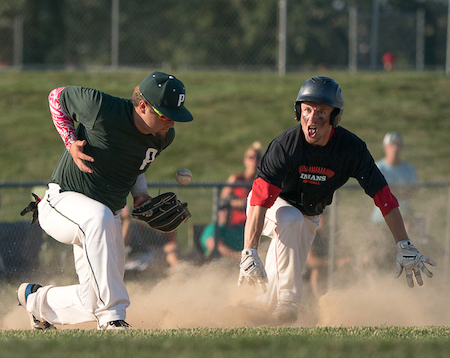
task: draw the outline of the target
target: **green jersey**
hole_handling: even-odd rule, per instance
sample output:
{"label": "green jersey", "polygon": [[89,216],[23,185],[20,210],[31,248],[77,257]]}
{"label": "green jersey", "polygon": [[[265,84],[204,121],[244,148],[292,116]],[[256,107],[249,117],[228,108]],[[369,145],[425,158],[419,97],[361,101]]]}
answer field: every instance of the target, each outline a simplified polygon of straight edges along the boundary
{"label": "green jersey", "polygon": [[61,107],[68,116],[78,123],[77,130],[77,136],[79,140],[87,140],[84,153],[94,158],[94,162],[84,162],[93,170],[92,174],[80,171],[67,149],[62,155],[51,177],[51,182],[59,184],[61,191],[72,191],[81,193],[108,206],[114,213],[125,206],[127,197],[138,176],[146,171],[151,163],[174,139],[175,132],[172,127],[164,138],[159,138],[149,134],[142,134],[135,126],[132,118],[133,106],[130,99],[114,97],[96,90],[80,87],[68,86],[60,93],[60,101]]}

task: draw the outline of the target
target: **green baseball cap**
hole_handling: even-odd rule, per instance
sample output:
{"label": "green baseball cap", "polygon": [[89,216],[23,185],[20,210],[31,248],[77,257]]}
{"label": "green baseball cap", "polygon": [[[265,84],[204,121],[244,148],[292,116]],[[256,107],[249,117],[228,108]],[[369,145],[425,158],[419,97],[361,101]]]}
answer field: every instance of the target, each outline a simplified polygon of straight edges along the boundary
{"label": "green baseball cap", "polygon": [[186,107],[184,107],[185,97],[185,88],[183,83],[174,76],[161,72],[155,71],[146,77],[141,83],[139,87],[141,95],[160,112],[166,117],[174,121],[181,122],[188,122],[193,120],[193,117]]}

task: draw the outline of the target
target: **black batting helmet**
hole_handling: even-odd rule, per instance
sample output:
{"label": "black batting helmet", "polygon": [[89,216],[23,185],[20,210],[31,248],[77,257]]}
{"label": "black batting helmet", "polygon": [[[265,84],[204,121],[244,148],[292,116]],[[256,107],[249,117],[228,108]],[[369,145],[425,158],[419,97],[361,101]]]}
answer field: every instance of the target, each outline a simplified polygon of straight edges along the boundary
{"label": "black batting helmet", "polygon": [[335,108],[330,116],[330,123],[335,129],[338,125],[344,109],[343,93],[338,83],[334,80],[328,77],[322,76],[315,76],[307,80],[306,80],[300,89],[295,104],[296,120],[300,121],[300,106],[301,102],[308,101],[323,103]]}

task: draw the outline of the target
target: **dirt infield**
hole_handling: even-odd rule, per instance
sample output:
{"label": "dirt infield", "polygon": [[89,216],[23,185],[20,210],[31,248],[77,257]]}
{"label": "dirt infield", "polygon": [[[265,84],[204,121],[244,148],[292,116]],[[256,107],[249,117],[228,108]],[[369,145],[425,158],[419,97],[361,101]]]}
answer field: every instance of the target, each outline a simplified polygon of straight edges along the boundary
{"label": "dirt infield", "polygon": [[[161,280],[151,287],[141,281],[128,283],[131,304],[127,311],[127,320],[134,329],[166,329],[203,327],[220,328],[243,326],[252,327],[272,325],[266,312],[254,305],[255,288],[251,287],[237,287],[237,270],[233,263],[219,260],[200,267],[186,265],[182,269]],[[407,326],[450,325],[450,314],[447,310],[449,287],[436,278],[430,279],[424,278],[424,287],[416,286],[412,289],[407,286],[404,275],[398,279],[393,278],[395,273],[388,277],[375,273],[367,273],[357,281],[340,288],[338,283],[317,301],[307,300],[301,309],[299,320],[292,326]],[[3,320],[2,329],[30,329],[27,313],[20,306],[12,306]],[[67,328],[96,329],[95,322],[81,325],[57,327],[61,329]],[[437,266],[434,270],[439,278],[439,271]]]}

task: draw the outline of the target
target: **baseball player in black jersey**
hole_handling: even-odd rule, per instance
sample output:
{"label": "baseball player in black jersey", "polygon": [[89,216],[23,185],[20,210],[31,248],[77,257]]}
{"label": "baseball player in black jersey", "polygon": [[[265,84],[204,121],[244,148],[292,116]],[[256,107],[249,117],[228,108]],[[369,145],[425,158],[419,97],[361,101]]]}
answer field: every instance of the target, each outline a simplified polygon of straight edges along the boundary
{"label": "baseball player in black jersey", "polygon": [[[327,205],[331,204],[334,192],[348,181],[349,177],[356,178],[366,194],[373,198],[376,206],[380,209],[397,245],[397,278],[405,268],[408,286],[413,287],[413,274],[419,286],[423,284],[420,271],[432,278],[432,273],[426,268],[425,263],[435,266],[435,262],[419,253],[407,236],[396,198],[392,195],[385,179],[377,167],[364,142],[351,132],[339,126],[344,107],[342,89],[333,79],[321,75],[307,79],[300,89],[295,104],[296,119],[300,124],[286,130],[272,141],[261,161],[248,201],[244,243],[240,265],[239,285],[246,281],[250,284],[257,284],[263,288],[264,294],[260,297],[273,313],[273,318],[279,323],[295,322],[297,318],[297,304],[301,301],[302,285],[302,272],[319,223],[319,216]],[[261,235],[272,238],[264,267],[257,252]]]}
{"label": "baseball player in black jersey", "polygon": [[[189,122],[194,118],[184,106],[185,90],[183,83],[173,76],[160,72],[153,72],[136,87],[131,99],[117,98],[94,89],[70,86],[55,89],[48,95],[52,119],[66,147],[52,175],[48,190],[38,205],[40,226],[51,236],[60,242],[73,245],[75,267],[80,284],[63,287],[43,286],[36,284],[23,283],[17,291],[19,302],[30,314],[32,327],[36,329],[54,328],[54,324],[74,324],[96,320],[99,329],[127,329],[126,309],[129,305],[129,297],[123,281],[125,258],[120,216],[121,209],[126,205],[127,196],[131,192],[135,207],[150,199],[144,174],[150,165],[173,140],[175,135],[174,122]],[[73,122],[79,122],[76,130]]]}

